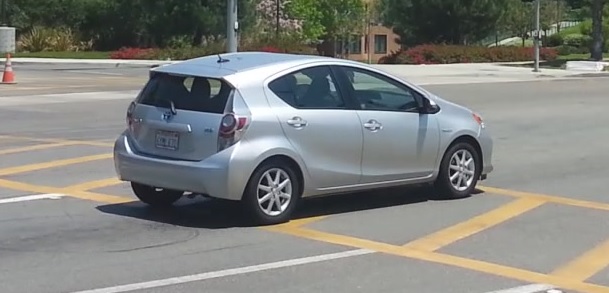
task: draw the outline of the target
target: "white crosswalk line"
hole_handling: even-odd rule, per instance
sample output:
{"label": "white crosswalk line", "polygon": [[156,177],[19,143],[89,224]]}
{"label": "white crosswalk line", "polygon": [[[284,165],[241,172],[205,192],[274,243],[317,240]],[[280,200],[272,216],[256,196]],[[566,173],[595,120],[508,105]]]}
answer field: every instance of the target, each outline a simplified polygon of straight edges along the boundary
{"label": "white crosswalk line", "polygon": [[31,195],[15,197],[7,198],[0,199],[0,204],[5,204],[36,200],[47,199],[61,199],[59,198],[66,196],[63,194],[57,194],[51,193],[53,194],[43,194]]}
{"label": "white crosswalk line", "polygon": [[550,291],[556,289],[556,287],[548,284],[529,284],[531,285],[526,285],[512,288],[495,291],[485,293],[543,293],[550,292],[555,293],[562,292],[560,291],[556,292]]}
{"label": "white crosswalk line", "polygon": [[129,91],[119,91],[97,92],[85,92],[71,93],[55,94],[31,95],[0,97],[0,106],[17,106],[24,105],[47,104],[63,103],[82,102],[92,101],[115,100],[125,100],[134,99],[139,92],[138,90],[133,90]]}

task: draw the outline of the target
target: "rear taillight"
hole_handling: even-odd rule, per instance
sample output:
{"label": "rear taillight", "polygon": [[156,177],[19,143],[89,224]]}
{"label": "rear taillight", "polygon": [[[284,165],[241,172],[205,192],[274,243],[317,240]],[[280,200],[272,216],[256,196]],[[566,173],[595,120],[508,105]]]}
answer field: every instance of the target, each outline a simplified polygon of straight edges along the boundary
{"label": "rear taillight", "polygon": [[221,120],[219,128],[218,141],[218,151],[221,151],[232,146],[241,140],[249,126],[251,122],[251,113],[242,97],[238,91],[233,90],[229,97],[224,113],[224,115]]}
{"label": "rear taillight", "polygon": [[234,136],[237,132],[241,130],[246,126],[247,122],[247,117],[239,117],[232,113],[229,113],[224,116],[221,121],[219,132],[220,136],[224,138],[229,138]]}
{"label": "rear taillight", "polygon": [[239,116],[233,113],[229,113],[224,115],[221,121],[219,130],[218,141],[218,151],[221,151],[237,143],[241,139],[244,134],[249,122],[248,118],[243,116]]}
{"label": "rear taillight", "polygon": [[134,121],[133,113],[135,109],[136,105],[135,102],[131,102],[127,110],[126,117],[126,123],[129,129],[129,130],[133,131],[133,126],[135,119]]}

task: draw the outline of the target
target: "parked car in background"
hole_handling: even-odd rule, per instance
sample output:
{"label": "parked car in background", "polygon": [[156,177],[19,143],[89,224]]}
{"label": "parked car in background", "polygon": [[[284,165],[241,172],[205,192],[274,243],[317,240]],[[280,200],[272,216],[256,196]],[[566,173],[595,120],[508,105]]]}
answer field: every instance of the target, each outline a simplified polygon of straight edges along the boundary
{"label": "parked car in background", "polygon": [[428,184],[434,187],[436,193],[447,198],[460,198],[470,195],[479,180],[483,180],[494,169],[491,162],[493,141],[481,117],[469,109],[443,99],[411,83],[362,63],[328,57],[256,52],[238,52],[198,58],[151,69],[149,81],[128,108],[126,116],[127,129],[116,140],[114,151],[115,168],[120,180],[130,182],[134,193],[143,202],[153,206],[170,206],[186,193],[240,201],[255,221],[260,224],[271,224],[289,221],[301,198],[416,184]]}

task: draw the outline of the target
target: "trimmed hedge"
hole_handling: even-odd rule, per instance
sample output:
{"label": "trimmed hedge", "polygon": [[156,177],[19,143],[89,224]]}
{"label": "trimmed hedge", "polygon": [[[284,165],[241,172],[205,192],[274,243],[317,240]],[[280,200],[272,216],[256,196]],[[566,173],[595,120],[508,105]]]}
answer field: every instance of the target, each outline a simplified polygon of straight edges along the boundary
{"label": "trimmed hedge", "polygon": [[[503,47],[463,46],[455,45],[420,45],[408,49],[395,52],[387,56],[383,57],[379,60],[379,64],[439,64],[464,63],[510,62],[527,61],[533,60],[534,56],[534,49],[526,47],[507,46]],[[541,48],[540,53],[540,59],[550,61],[556,59],[558,55],[556,49],[550,48]]]}
{"label": "trimmed hedge", "polygon": [[[162,49],[158,48],[122,48],[109,54],[111,59],[129,59],[152,60],[165,60],[169,59],[174,60],[185,60],[205,56],[217,54],[225,52],[225,48],[223,44],[219,43],[213,43],[207,46],[197,47],[171,48]],[[283,53],[304,54],[317,54],[316,49],[308,46],[303,46],[293,45],[287,48],[266,44],[259,44],[239,47],[239,51],[257,51]]]}

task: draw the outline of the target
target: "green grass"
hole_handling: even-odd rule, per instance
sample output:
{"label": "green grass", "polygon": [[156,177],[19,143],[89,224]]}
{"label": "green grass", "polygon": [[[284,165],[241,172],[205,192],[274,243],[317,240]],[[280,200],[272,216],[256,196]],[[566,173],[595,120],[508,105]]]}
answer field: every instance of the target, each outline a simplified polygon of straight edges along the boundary
{"label": "green grass", "polygon": [[81,51],[79,52],[18,52],[13,55],[13,57],[18,58],[52,58],[75,59],[110,59],[110,52],[86,51]]}
{"label": "green grass", "polygon": [[[584,54],[573,54],[560,56],[559,55],[557,59],[561,60],[574,61],[588,60],[590,56],[589,52]],[[603,57],[607,57],[608,54],[607,53],[603,54],[606,55]]]}
{"label": "green grass", "polygon": [[[521,47],[522,45],[522,39],[519,37],[514,40],[510,42],[503,45],[504,46],[517,46]],[[533,47],[534,45],[534,41],[531,39],[526,39],[524,43],[524,47]]]}
{"label": "green grass", "polygon": [[561,29],[559,33],[558,33],[559,35],[564,37],[564,36],[572,34],[579,34],[581,33],[581,29],[582,23],[572,27],[566,28]]}

